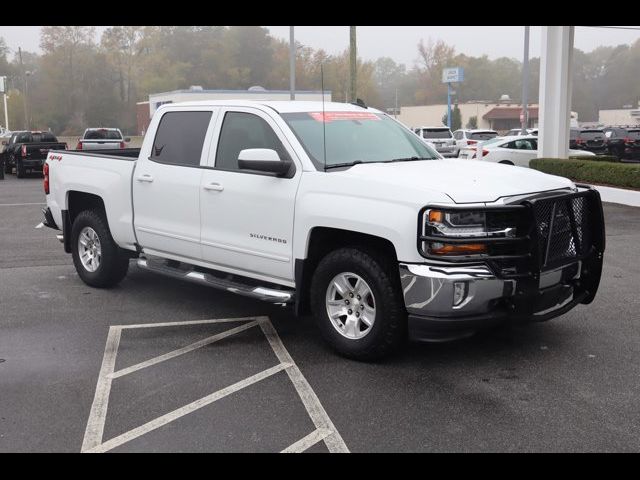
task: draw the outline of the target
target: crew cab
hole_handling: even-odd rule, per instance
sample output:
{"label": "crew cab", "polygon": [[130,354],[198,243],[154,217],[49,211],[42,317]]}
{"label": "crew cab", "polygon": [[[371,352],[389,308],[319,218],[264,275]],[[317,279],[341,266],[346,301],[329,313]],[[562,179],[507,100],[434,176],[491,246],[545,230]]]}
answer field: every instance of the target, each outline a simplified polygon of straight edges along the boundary
{"label": "crew cab", "polygon": [[78,140],[76,147],[77,150],[93,150],[116,149],[122,149],[126,148],[126,143],[131,142],[129,137],[123,137],[122,132],[116,128],[88,128]]}
{"label": "crew cab", "polygon": [[594,300],[600,279],[605,245],[602,207],[598,191],[563,178],[497,164],[442,158],[410,130],[381,111],[351,104],[311,102],[239,101],[178,102],[161,106],[155,113],[140,149],[127,149],[107,154],[79,151],[50,152],[45,167],[45,225],[63,231],[58,235],[83,281],[93,287],[110,287],[123,280],[133,258],[140,268],[278,304],[291,305],[299,315],[311,311],[324,338],[339,354],[358,359],[379,358],[399,348],[407,338],[437,342],[467,336],[482,328],[506,322],[544,321]]}
{"label": "crew cab", "polygon": [[44,163],[50,150],[62,150],[67,148],[67,144],[63,142],[58,142],[57,138],[51,133],[38,131],[21,131],[13,133],[9,141],[7,142],[3,151],[5,173],[10,173],[15,166],[17,178],[23,178],[28,170],[33,171],[42,171]]}

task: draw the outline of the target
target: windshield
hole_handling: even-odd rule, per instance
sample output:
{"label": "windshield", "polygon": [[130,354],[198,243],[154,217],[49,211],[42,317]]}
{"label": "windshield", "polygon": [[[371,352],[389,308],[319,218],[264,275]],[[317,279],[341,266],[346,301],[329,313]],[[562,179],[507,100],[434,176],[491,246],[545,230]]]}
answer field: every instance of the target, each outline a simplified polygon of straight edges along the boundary
{"label": "windshield", "polygon": [[430,139],[447,139],[452,137],[451,132],[447,129],[423,129],[422,132],[423,138]]}
{"label": "windshield", "polygon": [[98,130],[88,130],[85,134],[84,139],[100,140],[107,139],[111,139],[118,140],[122,138],[120,132],[116,130],[111,130],[102,129]]}
{"label": "windshield", "polygon": [[582,130],[579,135],[581,139],[590,140],[598,140],[603,138],[605,133],[601,130]]}
{"label": "windshield", "polygon": [[359,162],[365,163],[417,158],[422,159],[438,159],[439,155],[416,135],[385,115],[371,112],[324,112],[307,112],[285,113],[281,115],[294,133],[317,168],[324,169],[324,151],[323,132],[326,142],[326,166]]}
{"label": "windshield", "polygon": [[472,139],[473,140],[488,140],[494,138],[498,136],[497,132],[485,131],[487,132],[473,132],[469,134],[468,138]]}

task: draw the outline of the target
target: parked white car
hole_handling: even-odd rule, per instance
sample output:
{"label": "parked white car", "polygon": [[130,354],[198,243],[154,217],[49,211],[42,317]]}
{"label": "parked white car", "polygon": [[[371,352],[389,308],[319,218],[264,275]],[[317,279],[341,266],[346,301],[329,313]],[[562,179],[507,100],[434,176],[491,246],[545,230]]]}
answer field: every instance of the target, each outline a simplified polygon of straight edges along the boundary
{"label": "parked white car", "polygon": [[455,142],[455,148],[453,156],[458,157],[462,149],[471,146],[475,146],[478,142],[482,142],[496,137],[500,134],[494,130],[480,129],[462,129],[454,132],[453,135]]}
{"label": "parked white car", "polygon": [[455,152],[456,142],[450,129],[444,126],[431,127],[426,126],[414,128],[414,132],[430,144],[433,145],[439,154],[446,158],[456,156]]}
{"label": "parked white car", "polygon": [[[604,253],[604,223],[599,193],[593,188],[575,185],[571,180],[539,172],[455,159],[443,159],[411,131],[380,110],[341,103],[221,100],[166,104],[155,112],[141,148],[107,152],[49,151],[42,180],[46,198],[44,225],[58,230],[66,252],[71,254],[79,278],[91,287],[111,288],[124,278],[133,258],[139,268],[277,304],[291,304],[298,314],[313,312],[319,331],[333,348],[347,357],[362,359],[378,358],[400,347],[406,338],[441,341],[464,336],[502,322],[543,321],[562,314],[577,305],[591,303],[598,288]],[[133,282],[144,282],[146,277],[136,276]]]}
{"label": "parked white car", "polygon": [[[476,159],[478,150],[482,150],[481,160],[491,162],[524,167],[529,167],[530,160],[536,158],[538,153],[538,137],[532,135],[528,136],[521,136],[499,137],[486,141],[476,146],[464,148],[460,153],[460,158],[465,159]],[[569,156],[595,156],[591,151],[569,149]]]}

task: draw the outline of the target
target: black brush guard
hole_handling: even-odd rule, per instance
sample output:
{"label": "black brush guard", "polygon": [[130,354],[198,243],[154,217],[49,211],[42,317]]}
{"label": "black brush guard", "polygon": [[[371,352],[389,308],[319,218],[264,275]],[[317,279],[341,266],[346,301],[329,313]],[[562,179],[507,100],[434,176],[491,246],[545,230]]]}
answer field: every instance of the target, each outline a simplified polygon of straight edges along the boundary
{"label": "black brush guard", "polygon": [[[511,204],[478,208],[465,206],[426,206],[419,212],[418,251],[426,259],[465,265],[486,264],[498,278],[515,281],[505,285],[515,285],[512,291],[505,286],[505,297],[502,304],[495,307],[506,315],[520,317],[529,317],[563,303],[573,295],[571,301],[548,313],[535,315],[536,320],[545,320],[559,315],[569,310],[579,303],[587,304],[593,301],[600,283],[605,245],[605,229],[602,205],[599,193],[590,186],[579,185],[579,192],[554,192],[546,193]],[[473,210],[487,212],[487,218],[508,214],[517,222],[518,237],[452,237],[425,235],[424,212],[431,208],[447,211]],[[430,241],[448,244],[478,243],[486,245],[489,253],[485,255],[469,255],[449,256],[429,254],[427,245]],[[554,286],[540,289],[540,275],[558,269],[562,270],[560,283]]]}

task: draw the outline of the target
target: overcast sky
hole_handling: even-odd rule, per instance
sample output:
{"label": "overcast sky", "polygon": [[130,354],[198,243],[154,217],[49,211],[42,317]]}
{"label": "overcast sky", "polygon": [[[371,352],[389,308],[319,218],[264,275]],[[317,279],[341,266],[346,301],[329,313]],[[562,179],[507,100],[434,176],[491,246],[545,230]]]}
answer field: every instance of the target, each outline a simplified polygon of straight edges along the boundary
{"label": "overcast sky", "polygon": [[[505,56],[521,59],[523,52],[523,26],[359,26],[358,31],[358,54],[365,59],[375,59],[382,56],[388,56],[401,63],[411,66],[417,57],[417,44],[422,37],[425,41],[430,37],[435,40],[440,39],[456,47],[457,52],[475,56],[486,54],[493,58]],[[349,39],[348,26],[297,26],[296,31],[296,40],[305,45],[315,48],[322,48],[331,53],[341,52],[348,47]],[[640,31],[577,27],[575,37],[575,47],[589,52],[600,45],[615,45],[634,42],[640,38]],[[16,51],[19,46],[28,51],[39,51],[39,26],[0,26],[0,37],[4,38],[10,48]],[[540,56],[540,27],[533,26],[531,32],[530,56]],[[269,26],[268,28],[274,36],[289,39],[289,26]],[[97,37],[107,27],[96,27]]]}

